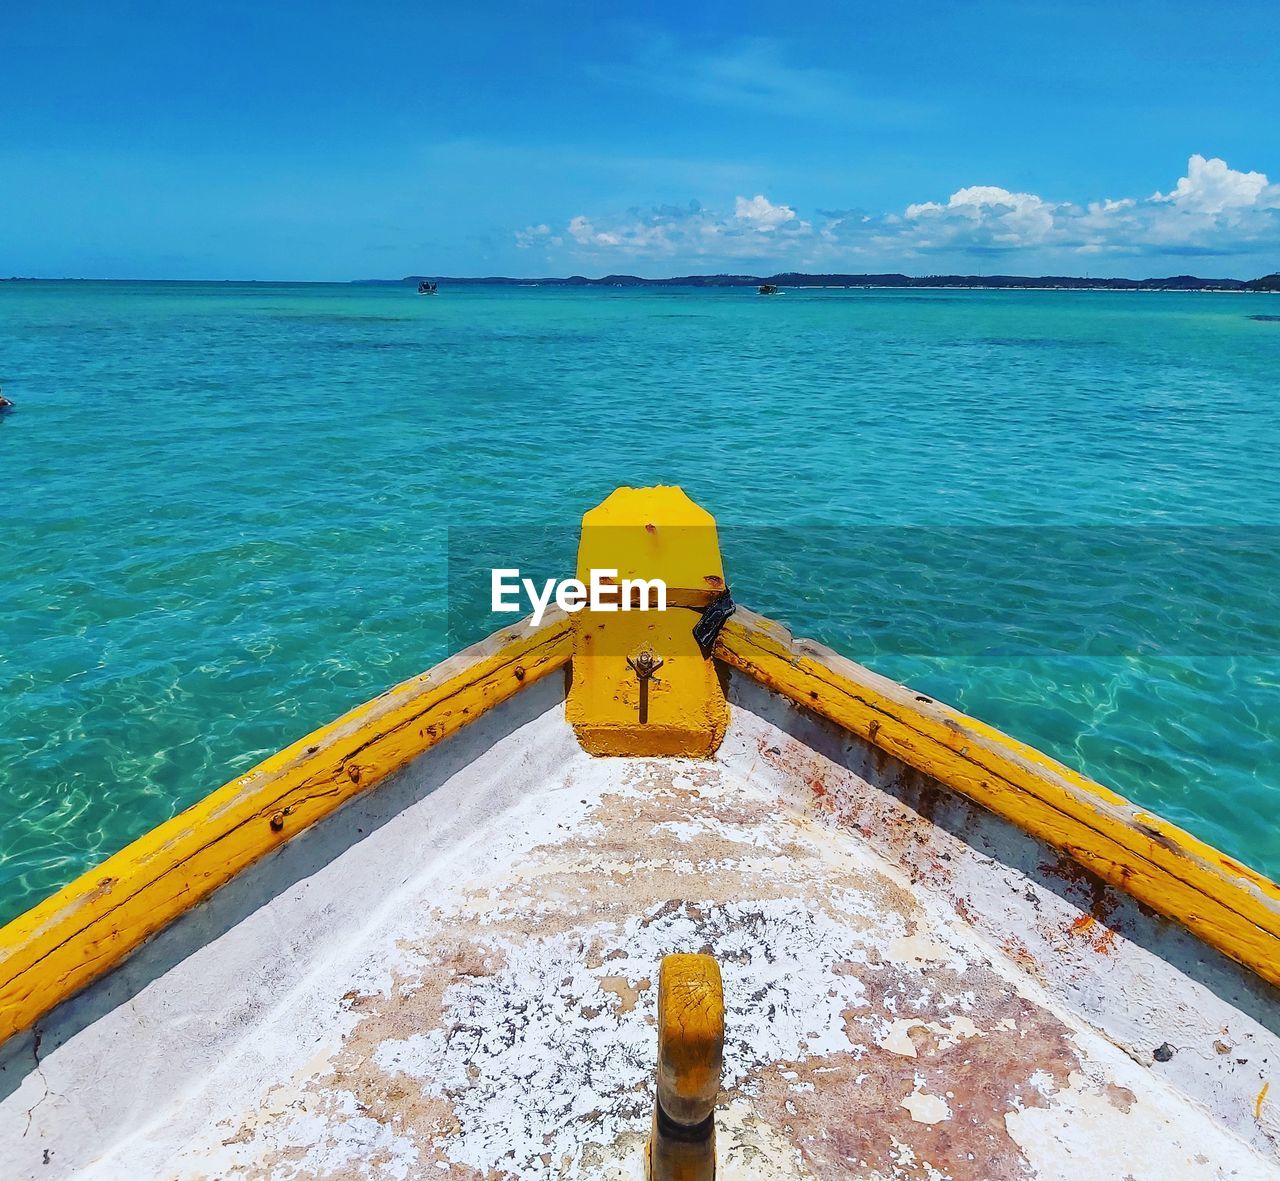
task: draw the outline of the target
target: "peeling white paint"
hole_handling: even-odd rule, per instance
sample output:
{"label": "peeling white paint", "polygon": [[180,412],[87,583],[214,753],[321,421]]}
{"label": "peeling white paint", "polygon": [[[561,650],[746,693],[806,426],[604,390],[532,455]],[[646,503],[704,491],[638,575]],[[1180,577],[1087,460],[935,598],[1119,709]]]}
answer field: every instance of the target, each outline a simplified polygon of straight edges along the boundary
{"label": "peeling white paint", "polygon": [[911,1058],[916,1057],[916,1048],[909,1035],[912,1028],[919,1026],[920,1022],[907,1019],[896,1019],[885,1024],[882,1032],[876,1035],[875,1042],[879,1047],[892,1053]]}
{"label": "peeling white paint", "polygon": [[[1212,1181],[1275,1181],[1275,1167],[1238,1149],[1239,1142],[1198,1109],[1180,1105],[1169,1096],[1136,1093],[1126,1112],[1105,1094],[1107,1083],[1096,1065],[1086,1073],[1072,1073],[1069,1087],[1055,1092],[1053,1104],[1006,1114],[1005,1125],[1041,1178],[1065,1181],[1115,1181],[1119,1177],[1138,1181],[1165,1181],[1170,1177],[1194,1177]],[[1139,1071],[1114,1062],[1115,1074],[1142,1089],[1147,1084]],[[1081,1138],[1078,1129],[1083,1125],[1091,1130],[1087,1140]]]}
{"label": "peeling white paint", "polygon": [[[937,905],[961,916],[967,943],[986,943],[1014,968],[1014,977],[1043,984],[1046,1003],[1098,1030],[1138,1062],[1152,1065],[1152,1051],[1165,1041],[1185,1049],[1157,1068],[1161,1077],[1271,1159],[1280,1160],[1280,1111],[1255,1120],[1253,1106],[1270,1064],[1280,1060],[1280,992],[1206,947],[1178,925],[1151,915],[1120,892],[1092,882],[1067,858],[955,793],[937,790],[925,777],[774,696],[745,677],[734,676],[729,687],[736,721],[719,753],[725,764],[770,785],[808,815],[823,815],[880,857],[887,872],[899,874],[926,906]],[[773,736],[769,742],[744,717],[749,714]],[[812,784],[822,784],[823,796],[815,797]]]}
{"label": "peeling white paint", "polygon": [[[643,994],[630,1014],[613,1012],[599,986],[602,973],[636,979],[651,973],[666,952],[712,942],[721,958],[727,995],[740,998],[749,991],[755,1000],[749,1008],[735,1003],[726,1038],[724,1080],[728,1089],[747,1083],[760,1064],[855,1050],[844,1030],[843,1011],[863,1006],[864,988],[856,976],[831,974],[828,965],[866,959],[867,936],[791,900],[707,906],[698,922],[683,914],[657,925],[649,915],[637,915],[620,925],[592,924],[547,939],[520,943],[497,939],[492,945],[505,965],[493,975],[450,990],[441,1028],[380,1046],[376,1060],[381,1069],[410,1076],[429,1094],[452,1099],[463,1129],[449,1147],[451,1159],[481,1170],[508,1151],[518,1172],[529,1170],[543,1154],[575,1156],[581,1149],[582,1121],[595,1111],[598,1142],[614,1141],[634,1120],[633,1104],[619,1107],[617,1096],[648,1093],[653,1074],[656,989]],[[582,944],[609,946],[622,954],[597,970],[583,965]],[[440,922],[467,921],[458,911],[444,912]],[[451,1035],[450,1030],[475,1028],[476,1037]],[[537,1106],[527,1102],[529,1092],[540,1096]],[[752,965],[748,973],[738,968],[738,960]]]}
{"label": "peeling white paint", "polygon": [[909,1112],[913,1121],[925,1124],[934,1124],[952,1118],[953,1114],[944,1097],[928,1094],[918,1090],[914,1090],[901,1100],[900,1105]]}
{"label": "peeling white paint", "polygon": [[[12,1176],[53,1178],[415,1176],[638,1177],[651,1116],[657,964],[666,952],[710,949],[721,962],[728,1005],[725,1068],[717,1147],[723,1175],[761,1181],[851,1174],[867,1178],[990,1178],[987,1153],[1004,1151],[1028,1177],[1076,1176],[1073,1157],[1106,1137],[1107,1178],[1155,1176],[1146,1139],[1162,1135],[1161,1177],[1209,1177],[1187,1153],[1193,1149],[1236,1178],[1277,1177],[1278,1171],[1159,1077],[1120,1054],[994,941],[978,935],[950,903],[825,815],[808,814],[761,769],[760,751],[795,746],[794,738],[738,709],[722,761],[590,760],[576,748],[556,701],[505,738],[474,729],[438,749],[458,764],[431,792],[399,805],[350,848],[338,842],[301,878],[197,945],[84,1027],[50,1039],[41,1066],[49,1100],[34,1110],[30,1140],[19,1135],[37,1080],[29,1076],[0,1106],[0,1144],[16,1146]],[[136,1059],[134,1094],[110,1094],[97,1079]],[[331,835],[367,815],[346,808],[330,821]]]}

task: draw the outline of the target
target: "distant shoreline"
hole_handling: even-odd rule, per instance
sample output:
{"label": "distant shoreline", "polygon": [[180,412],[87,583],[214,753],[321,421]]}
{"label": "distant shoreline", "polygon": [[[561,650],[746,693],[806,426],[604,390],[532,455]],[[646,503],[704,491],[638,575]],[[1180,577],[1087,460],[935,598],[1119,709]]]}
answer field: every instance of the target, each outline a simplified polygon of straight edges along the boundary
{"label": "distant shoreline", "polygon": [[615,273],[597,278],[576,275],[565,277],[535,277],[412,275],[397,279],[313,280],[214,279],[200,280],[16,276],[0,277],[0,284],[45,283],[141,283],[176,286],[209,285],[240,286],[415,286],[424,279],[450,287],[485,286],[596,288],[682,287],[687,288],[750,288],[766,283],[788,290],[982,290],[1184,292],[1227,293],[1280,293],[1280,272],[1247,281],[1233,278],[1209,279],[1186,275],[1140,279],[1002,275],[988,276],[956,275],[908,276],[904,274],[813,274],[790,272],[764,276],[720,274],[649,278]]}
{"label": "distant shoreline", "polygon": [[1186,275],[1143,279],[1000,275],[992,276],[950,275],[908,276],[904,274],[816,274],[789,272],[765,276],[717,274],[650,279],[632,275],[614,274],[596,278],[581,276],[534,278],[484,277],[407,276],[402,279],[369,279],[352,281],[354,285],[409,285],[427,278],[451,286],[488,285],[575,287],[752,287],[767,283],[782,288],[802,289],[1025,290],[1260,292],[1280,291],[1280,272],[1252,280],[1203,278]]}

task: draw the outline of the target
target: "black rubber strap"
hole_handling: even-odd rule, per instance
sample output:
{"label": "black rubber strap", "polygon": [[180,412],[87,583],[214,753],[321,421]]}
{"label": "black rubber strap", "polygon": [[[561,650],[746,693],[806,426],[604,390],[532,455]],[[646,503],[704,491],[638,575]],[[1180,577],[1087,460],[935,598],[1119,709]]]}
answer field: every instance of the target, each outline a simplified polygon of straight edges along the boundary
{"label": "black rubber strap", "polygon": [[668,1139],[693,1144],[708,1142],[713,1134],[714,1122],[714,1111],[699,1124],[690,1126],[681,1124],[669,1117],[663,1108],[661,1102],[656,1102],[656,1120],[660,1135]]}
{"label": "black rubber strap", "polygon": [[725,623],[736,610],[736,605],[731,596],[730,591],[726,588],[721,594],[704,608],[699,620],[693,629],[693,635],[704,657],[710,657],[717,638]]}

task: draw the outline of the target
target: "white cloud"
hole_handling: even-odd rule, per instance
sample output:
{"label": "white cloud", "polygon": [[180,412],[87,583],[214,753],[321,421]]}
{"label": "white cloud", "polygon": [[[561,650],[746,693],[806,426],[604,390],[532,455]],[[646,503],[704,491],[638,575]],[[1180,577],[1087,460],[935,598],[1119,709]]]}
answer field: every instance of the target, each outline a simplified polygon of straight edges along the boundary
{"label": "white cloud", "polygon": [[990,245],[1024,246],[1042,244],[1052,232],[1054,225],[1054,207],[1034,194],[1013,192],[996,186],[971,186],[954,192],[945,205],[932,202],[909,205],[905,213],[906,219],[927,225],[931,244],[935,246],[965,238],[981,238]]}
{"label": "white cloud", "polygon": [[1196,155],[1189,157],[1187,172],[1168,194],[1158,192],[1144,200],[1129,198],[1092,201],[1082,207],[1071,202],[1052,202],[1030,193],[1015,193],[988,185],[957,190],[944,206],[933,201],[907,207],[906,218],[919,224],[904,242],[918,249],[957,247],[981,254],[1049,247],[1061,255],[1082,254],[1230,254],[1265,246],[1280,247],[1280,185],[1272,185],[1264,173],[1235,171],[1224,160]]}
{"label": "white cloud", "polygon": [[1268,204],[1273,208],[1280,204],[1280,186],[1270,186],[1266,175],[1259,172],[1242,172],[1231,169],[1222,158],[1207,159],[1201,155],[1191,155],[1188,164],[1188,172],[1168,194],[1154,193],[1152,202],[1168,202],[1183,210],[1196,213],[1216,214]]}
{"label": "white cloud", "polygon": [[526,249],[541,243],[559,245],[563,241],[558,237],[554,236],[549,225],[544,223],[528,226],[524,230],[516,231],[515,235],[517,246],[522,249]]}
{"label": "white cloud", "polygon": [[669,257],[679,252],[691,238],[719,229],[713,220],[695,202],[686,207],[661,206],[648,211],[632,210],[623,218],[610,219],[609,224],[601,226],[585,215],[576,215],[567,223],[566,234],[581,248],[578,253],[590,255],[618,255],[628,257]]}
{"label": "white cloud", "polygon": [[571,219],[568,225],[568,232],[579,244],[589,246],[601,246],[608,247],[621,245],[623,240],[621,235],[607,231],[597,231],[594,225],[583,215],[578,215]]}
{"label": "white cloud", "polygon": [[[645,210],[633,209],[619,217],[596,219],[580,213],[568,221],[565,232],[569,240],[578,247],[577,254],[584,257],[665,258],[684,256],[693,259],[720,257],[727,259],[761,259],[775,249],[774,241],[804,244],[812,235],[812,224],[799,218],[791,207],[771,202],[761,194],[751,198],[737,197],[733,215],[723,215],[692,202],[686,206],[660,206]],[[525,244],[531,231],[517,231],[517,245]]]}
{"label": "white cloud", "polygon": [[[576,215],[567,224],[564,239],[575,257],[586,259],[682,259],[688,266],[750,262],[782,269],[835,270],[919,269],[939,259],[960,268],[988,256],[1022,257],[1026,266],[1086,269],[1091,256],[1176,258],[1180,256],[1280,253],[1280,188],[1260,172],[1240,172],[1221,159],[1192,155],[1185,174],[1170,191],[1145,198],[1097,199],[1082,205],[991,185],[960,187],[946,199],[915,202],[898,212],[816,211],[808,221],[792,206],[760,195],[736,197],[731,214],[692,204],[632,210],[619,217]],[[517,244],[552,243],[559,235],[542,223],[517,233]]]}
{"label": "white cloud", "polygon": [[735,218],[762,232],[769,232],[789,222],[797,220],[795,211],[790,206],[773,204],[761,194],[749,199],[739,195],[735,201]]}

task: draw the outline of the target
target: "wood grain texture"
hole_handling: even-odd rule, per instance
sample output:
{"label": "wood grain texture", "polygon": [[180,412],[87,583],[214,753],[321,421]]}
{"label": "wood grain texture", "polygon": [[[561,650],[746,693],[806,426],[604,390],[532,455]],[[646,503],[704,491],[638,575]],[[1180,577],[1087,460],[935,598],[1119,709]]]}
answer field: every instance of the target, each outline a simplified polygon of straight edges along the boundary
{"label": "wood grain texture", "polygon": [[978,803],[1063,852],[1106,881],[1195,933],[1200,939],[1273,983],[1280,984],[1280,887],[1262,875],[1038,751],[944,705],[874,673],[809,640],[794,639],[785,628],[741,608],[725,625],[714,653],[718,659]]}
{"label": "wood grain texture", "polygon": [[675,953],[664,956],[659,967],[657,1096],[664,1113],[678,1124],[691,1127],[703,1123],[712,1113],[720,1091],[725,1031],[725,1006],[721,973],[717,961],[708,954]]}
{"label": "wood grain texture", "polygon": [[138,840],[0,930],[0,1041],[23,1029],[120,962],[147,939],[242,870],[528,685],[566,665],[572,652],[569,620],[562,612],[552,610],[535,630],[520,622],[394,688],[277,753]]}

